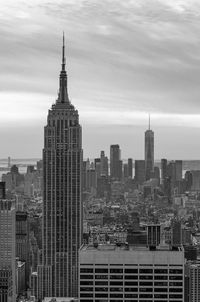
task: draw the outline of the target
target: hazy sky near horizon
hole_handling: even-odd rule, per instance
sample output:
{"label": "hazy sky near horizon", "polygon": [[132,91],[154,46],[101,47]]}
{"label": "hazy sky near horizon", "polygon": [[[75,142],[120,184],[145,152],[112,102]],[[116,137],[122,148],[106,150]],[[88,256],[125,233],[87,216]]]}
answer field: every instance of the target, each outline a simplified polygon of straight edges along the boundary
{"label": "hazy sky near horizon", "polygon": [[62,31],[65,30],[69,95],[72,102],[78,110],[83,131],[83,141],[84,157],[95,157],[104,149],[109,156],[109,145],[118,143],[122,150],[122,158],[130,157],[137,159],[144,157],[144,135],[148,122],[148,113],[151,113],[152,127],[155,133],[155,158],[184,159],[200,159],[200,0],[56,0],[0,0],[0,157],[41,157],[43,144],[43,128],[46,123],[47,112],[57,97],[58,81],[61,64]]}

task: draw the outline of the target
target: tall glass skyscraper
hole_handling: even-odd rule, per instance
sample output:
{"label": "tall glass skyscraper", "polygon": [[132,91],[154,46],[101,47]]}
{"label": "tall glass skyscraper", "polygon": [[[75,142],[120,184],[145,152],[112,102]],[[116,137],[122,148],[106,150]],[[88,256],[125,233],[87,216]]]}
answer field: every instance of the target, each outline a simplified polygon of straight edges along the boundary
{"label": "tall glass skyscraper", "polygon": [[145,131],[145,176],[146,180],[149,180],[151,177],[151,175],[154,170],[154,133],[150,128],[150,116],[149,118],[149,129]]}
{"label": "tall glass skyscraper", "polygon": [[63,38],[62,61],[62,68],[60,74],[58,98],[48,113],[47,124],[44,129],[43,169],[44,171],[43,182],[44,180],[43,203],[43,262],[38,271],[38,277],[42,287],[39,291],[39,296],[70,297],[74,297],[78,296],[78,251],[81,244],[82,228],[81,180],[82,154],[82,138],[81,129],[78,112],[71,103],[68,96],[67,81],[67,74],[65,68],[65,52],[64,35]]}

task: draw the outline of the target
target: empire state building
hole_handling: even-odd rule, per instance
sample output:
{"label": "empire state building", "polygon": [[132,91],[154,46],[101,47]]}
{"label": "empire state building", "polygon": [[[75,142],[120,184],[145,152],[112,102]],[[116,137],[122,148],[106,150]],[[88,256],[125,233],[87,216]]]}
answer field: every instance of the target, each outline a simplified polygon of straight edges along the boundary
{"label": "empire state building", "polygon": [[42,287],[39,291],[41,297],[78,297],[78,250],[81,244],[82,230],[82,214],[81,191],[82,142],[81,127],[79,123],[79,117],[78,112],[71,103],[68,96],[67,81],[67,74],[65,68],[65,51],[64,34],[63,36],[62,59],[62,67],[59,80],[59,91],[57,101],[52,106],[48,113],[47,124],[44,129],[43,167],[44,171],[43,182],[44,180],[43,203],[43,251],[42,264],[39,269],[39,283]]}

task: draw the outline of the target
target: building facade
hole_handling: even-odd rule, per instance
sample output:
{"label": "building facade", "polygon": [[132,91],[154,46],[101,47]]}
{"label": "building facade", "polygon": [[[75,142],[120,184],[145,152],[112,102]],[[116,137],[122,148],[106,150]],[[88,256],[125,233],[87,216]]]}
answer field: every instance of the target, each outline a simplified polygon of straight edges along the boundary
{"label": "building facade", "polygon": [[29,228],[28,217],[28,213],[24,211],[18,211],[17,209],[16,214],[16,256],[20,261],[25,262],[25,267],[26,275],[25,273],[27,284],[28,286],[29,274],[30,273],[29,266],[30,266],[29,259]]}
{"label": "building facade", "polygon": [[92,302],[103,301],[112,302],[116,301],[127,302],[139,301],[152,302],[156,301],[165,302],[184,302],[184,252],[181,248],[179,251],[172,251],[168,249],[163,249],[152,251],[144,247],[117,246],[111,245],[86,246],[82,246],[79,253],[80,258],[79,271],[80,276],[79,291],[79,296],[80,302]]}
{"label": "building facade", "polygon": [[200,301],[200,264],[199,262],[195,262],[188,265],[189,267],[189,301],[192,302],[196,302]]}
{"label": "building facade", "polygon": [[133,162],[132,158],[128,158],[128,177],[132,179],[133,175]]}
{"label": "building facade", "polygon": [[135,180],[137,184],[143,184],[145,180],[145,161],[143,160],[135,160]]}
{"label": "building facade", "polygon": [[122,166],[121,155],[121,151],[119,145],[111,145],[110,148],[110,173],[111,179],[116,180],[121,180],[122,178]]}
{"label": "building facade", "polygon": [[16,301],[16,268],[15,245],[15,206],[13,200],[1,199],[0,202],[0,301],[5,302],[9,301],[14,302]]}
{"label": "building facade", "polygon": [[82,239],[82,217],[81,194],[81,179],[82,157],[82,138],[81,129],[78,112],[69,100],[67,86],[67,74],[65,68],[65,54],[64,35],[63,38],[62,61],[62,69],[60,73],[59,93],[56,102],[48,112],[47,123],[44,129],[43,169],[43,235],[43,246],[42,265],[38,269],[38,285],[42,287],[37,290],[41,298],[53,296],[58,297],[76,297],[78,294],[78,252]]}

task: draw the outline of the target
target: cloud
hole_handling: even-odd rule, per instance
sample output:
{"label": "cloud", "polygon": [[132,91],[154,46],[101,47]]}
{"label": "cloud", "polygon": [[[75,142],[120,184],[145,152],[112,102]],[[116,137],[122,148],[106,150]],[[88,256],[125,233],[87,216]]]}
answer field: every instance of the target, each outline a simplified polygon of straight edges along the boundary
{"label": "cloud", "polygon": [[23,126],[26,122],[32,125],[40,119],[41,126],[45,124],[48,109],[55,100],[57,94],[61,57],[62,31],[65,30],[67,43],[67,64],[70,96],[80,114],[80,119],[86,128],[84,132],[85,137],[91,126],[97,127],[99,132],[102,124],[113,126],[112,131],[118,124],[125,127],[146,125],[146,114],[150,111],[156,127],[165,127],[169,125],[175,127],[185,126],[198,128],[200,123],[199,115],[200,111],[199,95],[200,61],[199,51],[200,39],[200,2],[193,0],[128,0],[124,1],[116,0],[70,0],[66,1],[40,0],[29,1],[21,0],[9,0],[1,4],[0,19],[0,37],[1,41],[0,56],[0,103],[2,109],[0,113],[0,124],[15,125],[17,120]]}

